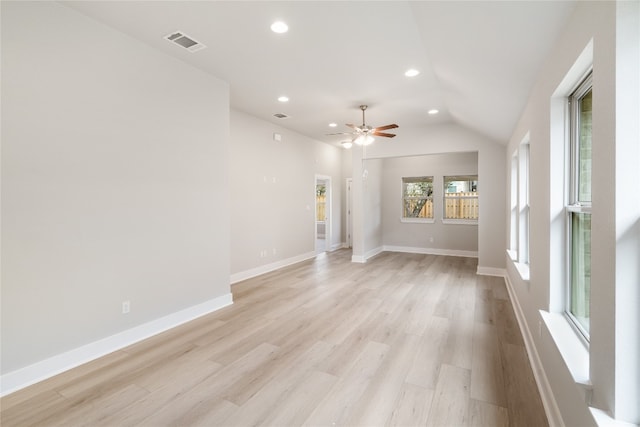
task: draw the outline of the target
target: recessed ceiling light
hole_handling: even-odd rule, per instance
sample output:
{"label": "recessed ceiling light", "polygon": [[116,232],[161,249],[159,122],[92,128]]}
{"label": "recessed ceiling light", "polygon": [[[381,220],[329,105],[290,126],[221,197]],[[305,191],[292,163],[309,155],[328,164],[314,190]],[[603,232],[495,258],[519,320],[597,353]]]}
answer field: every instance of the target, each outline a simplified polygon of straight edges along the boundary
{"label": "recessed ceiling light", "polygon": [[405,72],[405,76],[410,77],[414,77],[420,74],[420,73],[418,70],[414,69],[410,69]]}
{"label": "recessed ceiling light", "polygon": [[337,123],[329,123],[329,127],[337,127]]}
{"label": "recessed ceiling light", "polygon": [[284,103],[289,101],[289,98],[286,96],[280,96],[278,99],[279,102],[283,102]]}
{"label": "recessed ceiling light", "polygon": [[286,33],[288,30],[288,25],[285,23],[281,21],[276,21],[270,27],[273,32],[281,34],[282,33]]}
{"label": "recessed ceiling light", "polygon": [[434,115],[439,113],[439,110],[435,109],[432,109],[428,111],[429,116],[430,115]]}

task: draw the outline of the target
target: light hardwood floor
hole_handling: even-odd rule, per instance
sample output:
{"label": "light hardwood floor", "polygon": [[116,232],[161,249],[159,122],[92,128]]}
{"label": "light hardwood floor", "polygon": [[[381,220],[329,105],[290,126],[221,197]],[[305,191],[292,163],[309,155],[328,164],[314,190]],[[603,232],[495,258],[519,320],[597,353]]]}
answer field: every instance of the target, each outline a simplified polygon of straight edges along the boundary
{"label": "light hardwood floor", "polygon": [[1,426],[191,426],[299,425],[510,426],[547,427],[547,422],[503,279],[476,275],[476,259],[414,254],[382,253],[365,264],[350,263],[351,251],[343,250],[233,285],[234,305],[3,398],[1,402]]}

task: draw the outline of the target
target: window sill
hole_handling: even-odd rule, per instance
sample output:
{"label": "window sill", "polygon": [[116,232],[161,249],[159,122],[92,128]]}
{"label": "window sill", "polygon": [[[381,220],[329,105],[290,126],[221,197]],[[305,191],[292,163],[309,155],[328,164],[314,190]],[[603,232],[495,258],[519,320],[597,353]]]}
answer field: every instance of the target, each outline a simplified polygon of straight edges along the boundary
{"label": "window sill", "polygon": [[591,407],[589,409],[594,420],[598,426],[607,427],[637,427],[637,425],[615,419],[611,417],[611,415],[599,409]]}
{"label": "window sill", "polygon": [[584,399],[587,404],[590,404],[592,387],[589,374],[589,353],[588,349],[577,335],[564,314],[558,313],[550,313],[546,311],[540,310],[539,313],[564,361],[565,365],[577,386],[582,390]]}
{"label": "window sill", "polygon": [[400,218],[400,222],[405,223],[435,223],[435,219],[431,218]]}
{"label": "window sill", "polygon": [[447,225],[455,224],[478,225],[478,220],[462,219],[443,219],[442,222],[444,224],[449,224]]}
{"label": "window sill", "polygon": [[515,268],[519,275],[520,279],[528,284],[530,280],[530,268],[529,264],[525,263],[521,263],[517,261],[518,257],[517,251],[507,249],[506,251],[508,256],[512,262]]}
{"label": "window sill", "polygon": [[521,279],[526,282],[530,282],[530,269],[529,264],[514,262],[514,265],[519,274]]}

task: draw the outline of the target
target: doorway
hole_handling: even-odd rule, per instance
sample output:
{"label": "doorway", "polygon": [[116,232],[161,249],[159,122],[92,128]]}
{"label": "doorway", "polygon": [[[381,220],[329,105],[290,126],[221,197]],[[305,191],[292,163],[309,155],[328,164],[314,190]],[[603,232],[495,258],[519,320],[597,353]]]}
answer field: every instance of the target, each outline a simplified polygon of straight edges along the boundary
{"label": "doorway", "polygon": [[317,255],[331,250],[331,178],[328,176],[316,175],[315,184],[315,230],[314,234],[315,238],[315,251]]}

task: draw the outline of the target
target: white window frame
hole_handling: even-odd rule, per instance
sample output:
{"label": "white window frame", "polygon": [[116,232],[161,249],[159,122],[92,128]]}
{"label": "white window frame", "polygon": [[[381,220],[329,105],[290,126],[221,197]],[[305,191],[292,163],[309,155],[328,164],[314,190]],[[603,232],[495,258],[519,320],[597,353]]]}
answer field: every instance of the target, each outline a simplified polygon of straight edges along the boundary
{"label": "white window frame", "polygon": [[529,281],[530,277],[530,262],[529,258],[530,248],[530,206],[529,202],[530,198],[529,194],[530,166],[530,153],[529,132],[527,134],[514,152],[511,158],[510,193],[510,230],[508,255],[516,268],[522,280]]}
{"label": "white window frame", "polygon": [[518,254],[518,263],[525,265],[529,265],[530,241],[530,236],[529,232],[530,228],[530,194],[529,196],[530,186],[529,180],[530,172],[530,147],[528,135],[519,146],[518,165],[518,230],[517,234]]}
{"label": "white window frame", "polygon": [[511,158],[510,192],[510,234],[509,255],[513,261],[517,262],[518,258],[518,149],[513,154]]}
{"label": "white window frame", "polygon": [[[451,181],[451,178],[469,178],[465,180],[478,182],[478,187],[479,185],[478,175],[459,174],[461,175],[449,175],[443,176],[442,189],[443,189],[442,200],[443,204],[442,209],[442,224],[460,224],[477,225],[479,217],[478,215],[478,219],[474,219],[468,218],[464,219],[458,218],[446,218],[446,208],[447,198],[453,198],[457,199],[472,198],[467,196],[461,196],[447,197],[447,190],[446,185],[448,181]],[[476,196],[473,196],[473,198],[478,198],[478,192],[476,192]],[[463,181],[463,179],[456,179],[456,181]]]}
{"label": "white window frame", "polygon": [[569,163],[566,174],[567,198],[565,208],[566,235],[565,240],[566,269],[564,314],[568,318],[571,325],[583,343],[588,346],[590,338],[589,332],[581,324],[571,311],[572,261],[572,222],[573,214],[591,214],[592,206],[591,202],[579,201],[578,191],[579,177],[579,129],[580,123],[577,118],[579,114],[579,100],[593,87],[591,69],[568,97],[568,107],[569,127],[568,147]]}
{"label": "white window frame", "polygon": [[[407,199],[418,200],[424,199],[429,200],[434,204],[433,194],[435,190],[434,183],[434,176],[424,175],[426,176],[414,177],[401,177],[401,204],[400,221],[404,223],[435,223],[435,206],[432,210],[432,217],[421,218],[405,217],[405,202]],[[405,194],[405,184],[413,182],[427,182],[431,184],[432,192],[430,196],[424,197],[407,197]]]}

